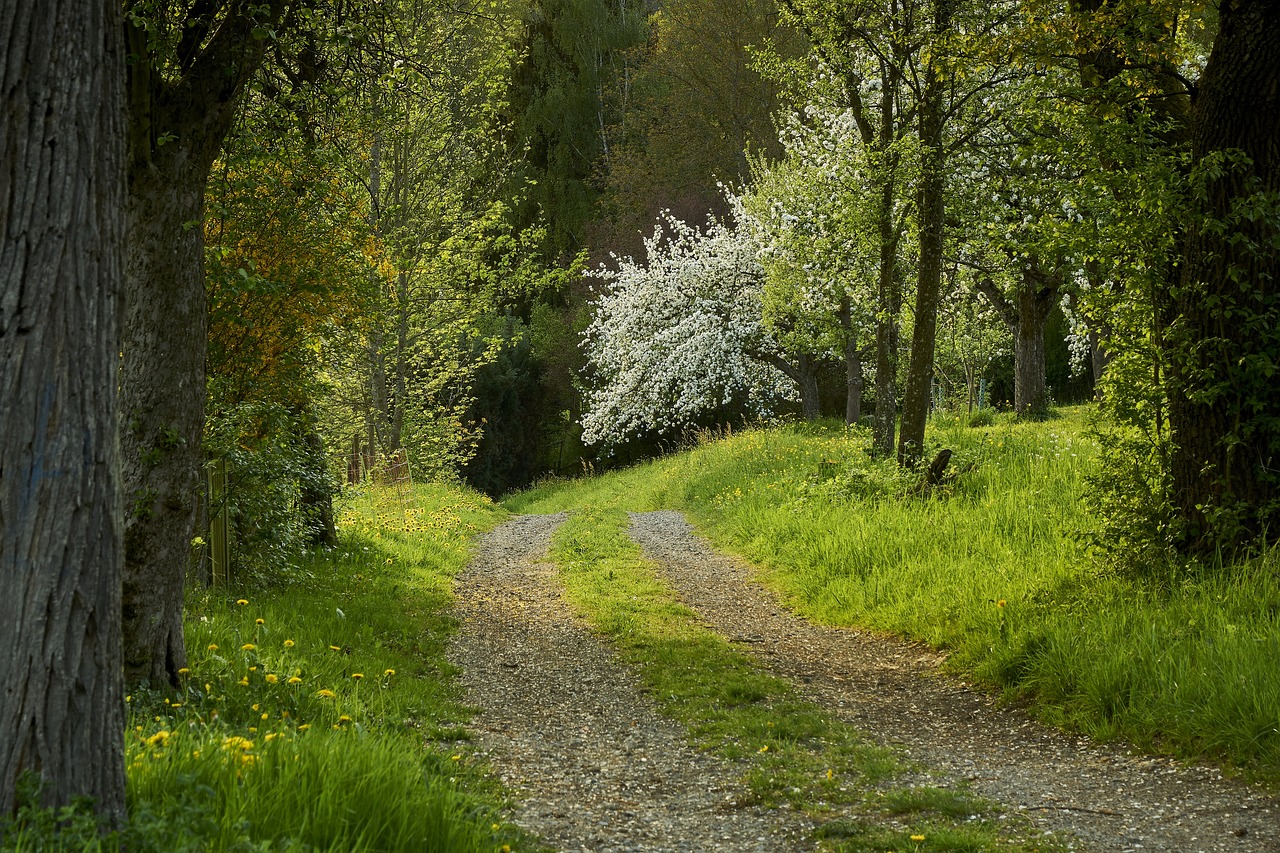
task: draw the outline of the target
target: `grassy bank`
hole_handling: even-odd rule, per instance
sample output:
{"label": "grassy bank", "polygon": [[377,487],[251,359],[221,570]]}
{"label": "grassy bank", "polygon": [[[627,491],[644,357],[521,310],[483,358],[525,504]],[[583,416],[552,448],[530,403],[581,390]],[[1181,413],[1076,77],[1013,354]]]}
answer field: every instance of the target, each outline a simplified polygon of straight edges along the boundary
{"label": "grassy bank", "polygon": [[815,836],[824,840],[823,849],[839,853],[881,853],[904,850],[958,853],[995,849],[1028,853],[1060,849],[1053,839],[1042,838],[1018,821],[1003,821],[995,807],[963,790],[899,785],[894,782],[903,768],[891,752],[864,741],[861,735],[795,693],[788,683],[763,672],[759,663],[704,626],[702,618],[678,601],[627,535],[628,519],[622,509],[592,509],[578,512],[554,535],[552,553],[569,602],[601,632],[640,676],[663,711],[686,726],[695,744],[738,764],[753,800],[761,805],[801,810],[819,821]]}
{"label": "grassy bank", "polygon": [[[454,696],[443,654],[450,626],[445,611],[451,600],[450,579],[466,560],[469,535],[498,523],[506,514],[473,493],[436,486],[416,486],[412,498],[360,496],[342,516],[341,547],[281,573],[273,589],[194,594],[189,602],[186,630],[190,669],[178,694],[131,694],[126,749],[130,825],[120,838],[99,842],[64,831],[56,845],[69,850],[100,842],[107,849],[171,851],[337,850],[346,851],[494,851],[533,847],[519,831],[499,818],[500,792],[480,768],[470,766],[453,747],[469,714]],[[48,828],[32,825],[7,839],[16,849],[40,849]]]}
{"label": "grassy bank", "polygon": [[716,544],[761,565],[762,575],[799,613],[828,624],[859,625],[918,638],[951,651],[950,666],[1035,703],[1035,711],[1048,720],[1104,738],[1123,737],[1145,747],[1186,756],[1207,756],[1280,783],[1280,632],[1280,561],[1276,555],[1251,566],[1174,585],[1146,586],[1101,573],[1085,547],[1091,523],[1081,502],[1095,446],[1084,436],[1085,411],[1077,409],[1041,424],[1000,423],[979,430],[955,423],[934,424],[928,441],[954,450],[953,470],[960,472],[943,494],[927,499],[903,497],[913,484],[890,463],[870,458],[866,433],[835,425],[782,427],[727,436],[667,459],[582,482],[548,484],[506,502],[514,511],[552,511],[567,508],[683,509]]}

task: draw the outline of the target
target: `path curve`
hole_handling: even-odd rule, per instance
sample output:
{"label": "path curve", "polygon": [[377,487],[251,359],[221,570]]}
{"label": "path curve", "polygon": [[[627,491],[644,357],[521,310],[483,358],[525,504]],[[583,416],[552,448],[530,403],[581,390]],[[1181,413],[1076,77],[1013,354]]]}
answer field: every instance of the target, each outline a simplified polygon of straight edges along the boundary
{"label": "path curve", "polygon": [[1030,818],[1039,828],[1076,836],[1075,849],[1098,851],[1175,851],[1179,853],[1257,853],[1280,850],[1280,802],[1257,789],[1223,779],[1218,771],[1125,752],[1046,728],[1016,710],[998,707],[990,696],[936,673],[942,657],[929,648],[857,631],[815,626],[788,612],[741,561],[720,554],[693,531],[679,512],[632,513],[631,534],[687,606],[699,613],[709,627],[744,645],[774,673],[795,682],[810,698],[883,743],[902,746],[909,757],[953,780],[969,780],[976,792]]}
{"label": "path curve", "polygon": [[751,851],[758,853],[808,849],[810,826],[796,815],[741,806],[748,792],[734,781],[743,772],[690,746],[684,728],[661,716],[636,679],[562,598],[554,567],[544,561],[551,535],[565,516],[519,516],[481,538],[471,563],[458,578],[455,613],[461,624],[447,657],[461,669],[468,702],[480,710],[469,726],[477,734],[472,751],[489,759],[518,800],[514,821],[562,851]]}

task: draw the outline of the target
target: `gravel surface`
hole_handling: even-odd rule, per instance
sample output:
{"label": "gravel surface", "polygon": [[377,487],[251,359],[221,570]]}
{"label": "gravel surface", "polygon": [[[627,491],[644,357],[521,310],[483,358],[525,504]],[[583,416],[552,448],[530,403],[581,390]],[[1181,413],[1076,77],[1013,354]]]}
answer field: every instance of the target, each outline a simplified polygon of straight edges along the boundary
{"label": "gravel surface", "polygon": [[562,851],[805,851],[811,826],[799,816],[737,805],[748,795],[735,781],[743,771],[690,747],[683,728],[660,715],[633,675],[563,600],[553,567],[543,561],[551,535],[564,516],[520,516],[481,538],[475,557],[457,582],[459,631],[448,657],[462,669],[468,702],[481,710],[470,725],[477,735],[471,751],[488,758],[519,800],[513,820]]}
{"label": "gravel surface", "polygon": [[943,657],[929,648],[857,631],[814,626],[788,612],[743,563],[717,553],[675,512],[633,513],[631,534],[658,565],[664,578],[710,627],[754,653],[770,671],[797,684],[807,696],[885,744],[898,745],[919,765],[942,774],[933,784],[968,780],[976,792],[1001,803],[1009,814],[1023,814],[1039,828],[1065,837],[1073,849],[1096,851],[1233,851],[1280,851],[1280,802],[1259,790],[1223,778],[1217,770],[1139,755],[1047,729],[1013,709],[998,707],[991,696],[937,673]]}

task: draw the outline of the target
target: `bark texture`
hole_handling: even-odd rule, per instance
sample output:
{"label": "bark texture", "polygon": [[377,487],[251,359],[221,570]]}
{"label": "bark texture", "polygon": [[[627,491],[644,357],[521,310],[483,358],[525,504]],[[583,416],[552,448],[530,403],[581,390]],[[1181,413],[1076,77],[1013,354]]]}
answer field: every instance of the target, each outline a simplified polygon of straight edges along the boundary
{"label": "bark texture", "polygon": [[253,36],[256,28],[278,28],[290,2],[275,0],[264,3],[197,4],[178,25],[182,31],[173,56],[157,55],[148,42],[147,29],[129,22],[124,28],[130,55],[151,58],[128,65],[128,250],[125,281],[125,318],[121,383],[122,449],[126,518],[126,554],[123,589],[125,676],[132,682],[177,684],[177,671],[187,663],[182,630],[182,588],[199,517],[206,368],[207,308],[203,262],[203,200],[210,168],[232,124],[241,91],[262,60],[267,40]]}
{"label": "bark texture", "polygon": [[989,278],[979,281],[977,287],[1012,333],[1014,341],[1015,412],[1021,417],[1035,415],[1047,409],[1045,328],[1049,316],[1058,300],[1062,282],[1062,270],[1046,271],[1034,256],[1023,270],[1022,281],[1009,298]]}
{"label": "bark texture", "polygon": [[[923,452],[925,426],[930,409],[945,232],[944,111],[945,82],[934,64],[930,63],[925,70],[919,110],[919,137],[923,149],[918,208],[919,230],[919,261],[911,353],[903,396],[903,409],[899,436],[898,461],[904,467],[915,466]],[[935,37],[947,33],[951,29],[952,0],[934,0],[932,26]]]}
{"label": "bark texture", "polygon": [[5,61],[0,67],[0,431],[0,726],[0,817],[14,809],[16,783],[28,771],[40,777],[44,805],[63,806],[79,796],[91,796],[101,814],[123,816],[125,783],[123,756],[124,705],[120,661],[120,578],[122,533],[118,462],[116,381],[124,174],[124,69],[119,3],[108,0],[25,0],[3,4],[0,29]]}
{"label": "bark texture", "polygon": [[1273,540],[1280,537],[1280,386],[1275,374],[1280,358],[1280,205],[1280,64],[1280,4],[1242,0],[1220,6],[1220,28],[1200,84],[1192,115],[1191,130],[1194,162],[1203,165],[1218,152],[1240,150],[1252,161],[1246,166],[1224,165],[1216,176],[1199,185],[1181,245],[1181,277],[1172,291],[1173,318],[1164,337],[1168,368],[1174,502],[1185,525],[1185,546],[1194,551],[1234,547],[1263,532]]}

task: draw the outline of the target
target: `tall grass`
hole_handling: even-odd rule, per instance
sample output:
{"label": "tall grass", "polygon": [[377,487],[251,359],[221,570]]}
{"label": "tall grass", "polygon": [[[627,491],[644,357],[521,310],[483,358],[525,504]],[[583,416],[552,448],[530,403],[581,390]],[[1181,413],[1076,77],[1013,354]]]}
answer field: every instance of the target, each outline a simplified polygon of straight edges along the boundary
{"label": "tall grass", "polygon": [[129,696],[130,727],[126,734],[129,823],[118,835],[99,840],[95,826],[69,823],[29,808],[4,836],[3,846],[24,850],[97,848],[136,851],[496,851],[537,845],[500,817],[501,792],[483,767],[474,766],[453,748],[470,713],[457,700],[443,652],[452,626],[447,614],[453,575],[466,561],[471,534],[502,521],[506,514],[476,493],[442,486],[416,486],[411,496],[380,492],[361,494],[342,515],[341,547],[314,554],[308,563],[281,576],[273,588],[195,591],[188,602],[186,632],[190,666],[178,691],[135,692]]}
{"label": "tall grass", "polygon": [[1085,428],[1086,409],[1038,424],[1003,422],[977,430],[954,420],[933,423],[928,441],[953,450],[954,481],[927,499],[913,495],[914,477],[868,455],[868,434],[836,424],[787,426],[720,437],[676,456],[581,483],[550,483],[508,501],[510,509],[540,511],[581,506],[684,509],[715,543],[760,565],[762,577],[801,614],[824,623],[867,627],[925,640],[951,652],[948,665],[1032,702],[1035,711],[1051,721],[1102,737],[1121,737],[1163,752],[1216,758],[1276,783],[1280,777],[1280,554],[1201,577],[1148,585],[1105,574],[1090,557],[1088,543],[1094,523],[1083,508],[1084,478],[1097,451]]}

